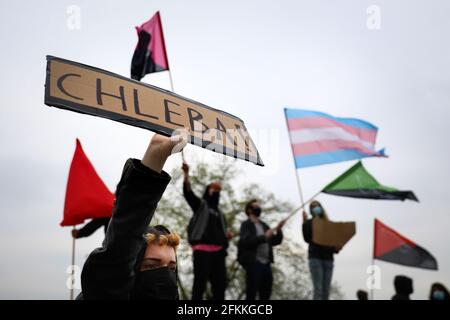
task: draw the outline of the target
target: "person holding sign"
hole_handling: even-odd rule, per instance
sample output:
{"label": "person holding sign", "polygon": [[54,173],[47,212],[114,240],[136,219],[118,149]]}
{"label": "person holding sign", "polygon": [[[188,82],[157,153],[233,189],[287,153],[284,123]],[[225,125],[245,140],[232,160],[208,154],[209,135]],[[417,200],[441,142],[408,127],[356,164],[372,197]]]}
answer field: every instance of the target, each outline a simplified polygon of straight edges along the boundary
{"label": "person holding sign", "polygon": [[270,299],[272,288],[273,279],[271,265],[274,261],[273,252],[273,246],[280,245],[283,239],[283,234],[281,230],[284,225],[286,220],[281,221],[274,230],[265,223],[259,219],[261,212],[261,208],[255,198],[246,204],[245,209],[248,219],[242,223],[240,231],[240,237],[238,247],[238,261],[244,268],[246,272],[246,300],[255,300],[258,293],[260,300],[266,300]]}
{"label": "person holding sign", "polygon": [[162,299],[171,300],[178,299],[176,249],[180,241],[180,237],[163,226],[149,227],[156,208],[171,178],[167,173],[162,170],[166,160],[173,152],[187,143],[181,136],[175,136],[171,138],[157,134],[154,135],[142,160],[129,159],[125,164],[121,179],[117,187],[115,204],[112,217],[107,230],[105,240],[102,247],[96,249],[90,254],[83,267],[81,278],[82,293],[76,299]]}
{"label": "person holding sign", "polygon": [[312,218],[308,219],[305,211],[303,211],[303,224],[302,228],[304,241],[309,244],[308,253],[309,264],[313,285],[313,300],[328,300],[331,283],[334,264],[334,260],[333,255],[339,252],[341,248],[337,247],[321,245],[313,242],[313,219],[321,219],[328,220],[327,214],[321,204],[317,201],[312,201],[310,204],[310,211]]}
{"label": "person holding sign", "polygon": [[194,277],[192,295],[192,300],[202,300],[208,280],[211,285],[213,300],[224,300],[227,278],[226,271],[225,258],[227,254],[228,243],[233,235],[227,229],[225,217],[218,207],[219,205],[221,186],[219,182],[212,182],[206,188],[202,198],[200,198],[192,191],[189,179],[189,166],[184,162],[182,166],[184,174],[183,193],[186,200],[193,211],[193,215],[189,222],[188,229],[188,238],[193,250],[193,259]]}

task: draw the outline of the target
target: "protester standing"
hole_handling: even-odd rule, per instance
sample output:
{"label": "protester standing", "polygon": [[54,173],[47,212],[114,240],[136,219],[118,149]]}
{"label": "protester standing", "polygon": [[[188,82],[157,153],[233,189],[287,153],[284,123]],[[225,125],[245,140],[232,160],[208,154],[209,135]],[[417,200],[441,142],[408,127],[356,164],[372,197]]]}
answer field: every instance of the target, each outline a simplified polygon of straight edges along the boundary
{"label": "protester standing", "polygon": [[248,219],[242,223],[240,230],[240,237],[238,245],[238,261],[244,268],[246,272],[246,300],[255,300],[257,296],[262,300],[269,300],[271,295],[273,280],[271,265],[274,261],[273,246],[281,244],[283,238],[283,234],[281,230],[286,220],[281,221],[273,231],[265,222],[259,219],[262,211],[256,199],[250,201],[246,204],[245,209]]}
{"label": "protester standing", "polygon": [[192,300],[202,300],[208,281],[211,285],[212,295],[212,300],[224,300],[227,281],[227,275],[225,262],[229,240],[233,236],[231,232],[227,231],[227,224],[224,216],[219,207],[221,187],[220,183],[216,182],[209,183],[206,188],[202,198],[199,198],[192,190],[189,179],[189,166],[184,162],[182,168],[184,173],[183,194],[193,213],[188,226],[188,238],[193,250],[193,261],[194,277],[192,293]]}
{"label": "protester standing", "polygon": [[303,224],[302,228],[304,240],[309,244],[308,253],[309,266],[313,285],[313,300],[328,300],[331,284],[334,265],[334,254],[339,252],[340,248],[320,245],[313,242],[313,229],[312,227],[314,219],[322,219],[329,220],[326,211],[318,201],[312,201],[309,207],[312,218],[308,219],[305,211],[303,211]]}

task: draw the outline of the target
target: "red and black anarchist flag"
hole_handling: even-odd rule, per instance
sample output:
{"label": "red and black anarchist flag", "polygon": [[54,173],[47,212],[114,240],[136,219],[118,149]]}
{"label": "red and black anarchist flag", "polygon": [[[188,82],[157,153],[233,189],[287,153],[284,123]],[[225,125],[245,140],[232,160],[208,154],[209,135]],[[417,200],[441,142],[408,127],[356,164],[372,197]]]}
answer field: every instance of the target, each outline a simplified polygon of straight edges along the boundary
{"label": "red and black anarchist flag", "polygon": [[374,248],[373,257],[376,259],[393,263],[407,266],[434,270],[438,269],[437,261],[428,251],[414,243],[414,242],[406,238],[376,219],[375,218],[374,229]]}
{"label": "red and black anarchist flag", "polygon": [[134,52],[131,65],[131,78],[140,81],[146,74],[168,70],[169,70],[168,61],[165,48],[162,26],[159,11],[152,18],[140,26],[136,28],[138,35],[138,43]]}
{"label": "red and black anarchist flag", "polygon": [[114,201],[114,194],[112,194],[98,175],[93,166],[83,151],[80,141],[76,139],[76,148],[70,168],[67,184],[63,220],[60,226],[72,226],[83,223],[85,219],[108,217],[112,216]]}

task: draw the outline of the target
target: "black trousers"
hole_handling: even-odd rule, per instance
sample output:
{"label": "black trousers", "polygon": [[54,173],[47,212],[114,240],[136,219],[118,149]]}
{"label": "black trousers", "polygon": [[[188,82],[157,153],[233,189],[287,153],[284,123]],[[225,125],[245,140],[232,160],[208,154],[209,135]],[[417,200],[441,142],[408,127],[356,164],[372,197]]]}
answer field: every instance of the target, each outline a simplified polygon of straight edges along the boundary
{"label": "black trousers", "polygon": [[255,300],[258,293],[259,295],[259,300],[269,300],[271,295],[272,289],[273,278],[272,271],[270,263],[264,264],[259,262],[255,262],[250,264],[245,267],[246,273],[246,300]]}
{"label": "black trousers", "polygon": [[225,300],[225,292],[227,281],[225,260],[226,254],[223,250],[216,252],[208,252],[195,250],[193,254],[194,278],[192,294],[192,300],[202,300],[208,281],[210,282],[212,291],[212,300]]}

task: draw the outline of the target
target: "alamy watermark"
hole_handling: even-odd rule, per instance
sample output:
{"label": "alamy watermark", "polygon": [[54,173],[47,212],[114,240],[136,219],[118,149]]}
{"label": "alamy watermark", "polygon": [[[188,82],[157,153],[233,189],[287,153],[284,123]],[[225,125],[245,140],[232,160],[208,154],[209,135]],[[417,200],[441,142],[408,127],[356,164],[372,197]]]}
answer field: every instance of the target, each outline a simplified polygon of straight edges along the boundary
{"label": "alamy watermark", "polygon": [[69,276],[66,280],[66,285],[67,289],[71,290],[73,289],[80,290],[81,288],[81,268],[77,265],[69,265],[66,270],[66,272]]}
{"label": "alamy watermark", "polygon": [[67,29],[71,31],[76,30],[80,30],[81,28],[81,8],[77,5],[71,5],[66,8],[66,25]]}
{"label": "alamy watermark", "polygon": [[369,265],[366,270],[366,272],[369,276],[366,280],[366,285],[367,289],[372,290],[380,290],[381,288],[381,269],[379,266],[375,265]]}
{"label": "alamy watermark", "polygon": [[381,29],[381,8],[377,5],[370,5],[366,10],[367,17],[366,21],[366,25],[369,30],[377,30]]}

